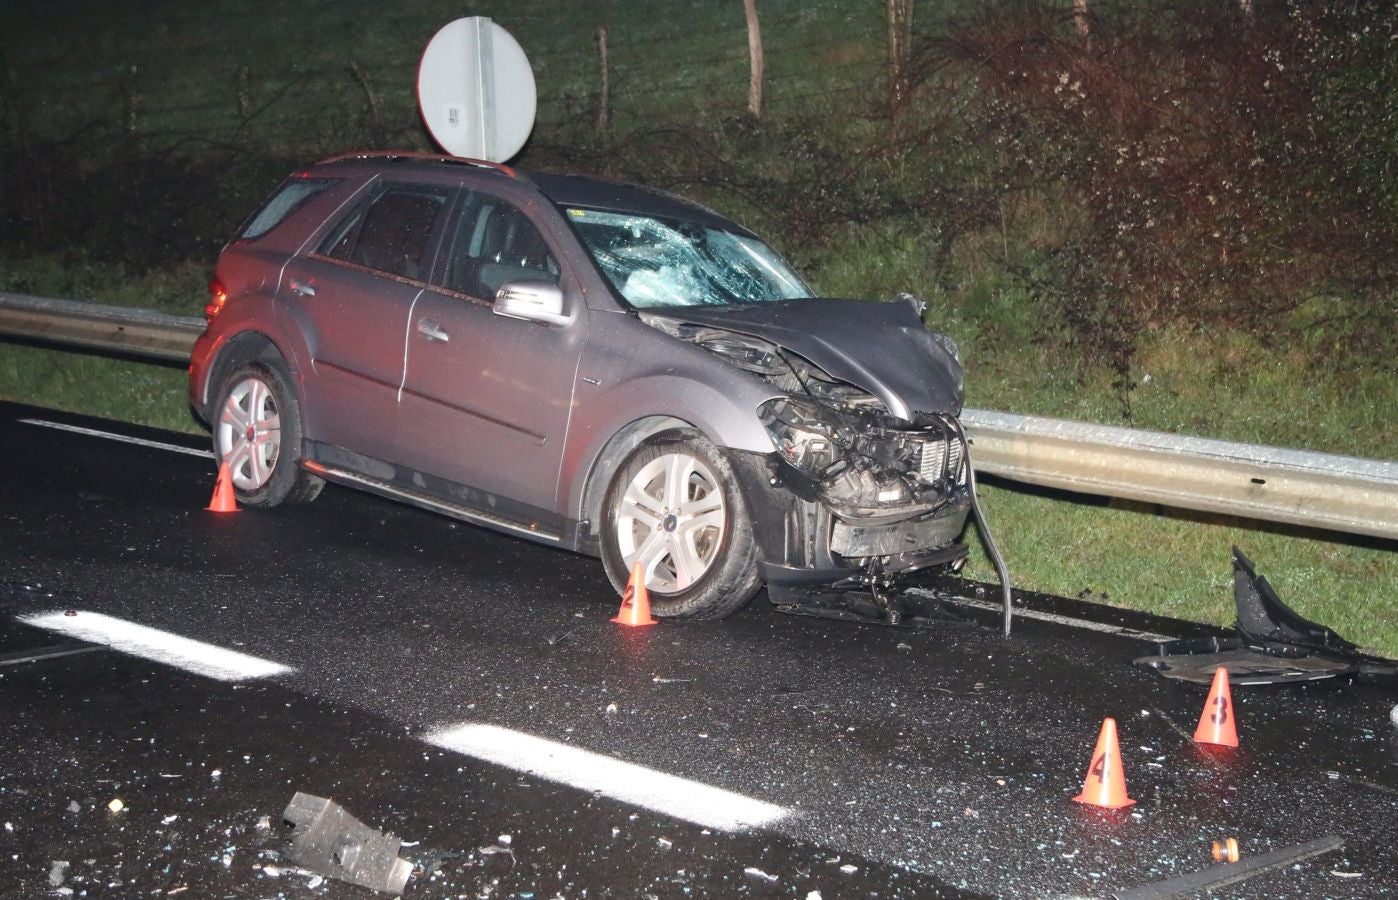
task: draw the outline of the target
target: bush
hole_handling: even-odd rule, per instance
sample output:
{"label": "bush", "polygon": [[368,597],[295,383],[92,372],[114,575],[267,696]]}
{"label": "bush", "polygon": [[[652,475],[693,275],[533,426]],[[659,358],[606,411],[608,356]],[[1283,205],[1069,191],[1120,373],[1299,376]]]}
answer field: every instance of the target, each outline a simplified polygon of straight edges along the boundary
{"label": "bush", "polygon": [[1124,372],[1139,335],[1160,326],[1237,327],[1266,336],[1311,297],[1339,293],[1353,302],[1344,315],[1354,323],[1390,310],[1398,280],[1394,161],[1398,156],[1398,68],[1388,47],[1398,27],[1398,12],[1350,3],[1301,4],[1273,9],[1253,21],[1232,5],[1153,2],[1112,11],[1093,19],[1085,36],[1061,8],[1042,3],[991,5],[924,49],[924,68],[952,62],[973,67],[979,88],[970,116],[985,132],[979,145],[995,149],[989,170],[1007,194],[1055,186],[1078,212],[1062,239],[1042,249],[1052,274],[1033,286],[1090,351],[1102,353]]}

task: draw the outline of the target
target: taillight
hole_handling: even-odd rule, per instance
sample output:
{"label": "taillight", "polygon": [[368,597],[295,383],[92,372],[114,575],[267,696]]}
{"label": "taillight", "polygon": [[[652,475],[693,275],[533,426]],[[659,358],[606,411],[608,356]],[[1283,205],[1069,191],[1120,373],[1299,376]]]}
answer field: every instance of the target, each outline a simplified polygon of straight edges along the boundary
{"label": "taillight", "polygon": [[215,279],[208,284],[209,294],[209,301],[204,310],[206,319],[210,324],[222,309],[228,298],[227,291],[219,280]]}

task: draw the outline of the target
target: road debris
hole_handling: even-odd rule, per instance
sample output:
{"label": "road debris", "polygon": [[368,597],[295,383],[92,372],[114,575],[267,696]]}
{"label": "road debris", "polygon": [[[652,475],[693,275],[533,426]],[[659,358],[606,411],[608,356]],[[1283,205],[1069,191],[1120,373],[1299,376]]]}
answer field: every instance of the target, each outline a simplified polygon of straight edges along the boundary
{"label": "road debris", "polygon": [[66,873],[72,863],[66,860],[54,860],[51,865],[48,875],[48,885],[55,888],[61,887],[66,878]]}
{"label": "road debris", "polygon": [[401,893],[412,871],[412,865],[397,856],[401,842],[397,837],[370,828],[359,822],[333,801],[297,791],[283,814],[283,820],[291,829],[288,857],[300,865],[319,874],[379,891]]}
{"label": "road debris", "polygon": [[768,873],[761,869],[756,867],[749,866],[744,868],[744,874],[748,877],[771,884],[773,884],[779,881],[779,877]]}
{"label": "road debris", "polygon": [[1210,868],[1128,890],[1116,892],[1113,896],[1118,900],[1158,900],[1207,892],[1215,888],[1245,880],[1268,871],[1289,866],[1300,861],[1341,848],[1345,842],[1337,835],[1329,835],[1305,843],[1258,855],[1237,863],[1225,863]]}
{"label": "road debris", "polygon": [[124,802],[119,798],[114,798],[107,804],[107,808],[114,813],[120,813],[125,807]]}
{"label": "road debris", "polygon": [[1282,602],[1265,577],[1257,574],[1254,564],[1235,546],[1232,551],[1237,636],[1174,640],[1158,643],[1155,654],[1134,659],[1133,665],[1153,671],[1167,678],[1208,685],[1219,667],[1227,666],[1232,685],[1280,684],[1319,680],[1348,674],[1370,679],[1398,679],[1398,663],[1367,654],[1326,626],[1306,620]]}
{"label": "road debris", "polygon": [[1212,858],[1218,862],[1237,863],[1240,858],[1238,842],[1235,837],[1228,837],[1225,842],[1212,841],[1211,852]]}

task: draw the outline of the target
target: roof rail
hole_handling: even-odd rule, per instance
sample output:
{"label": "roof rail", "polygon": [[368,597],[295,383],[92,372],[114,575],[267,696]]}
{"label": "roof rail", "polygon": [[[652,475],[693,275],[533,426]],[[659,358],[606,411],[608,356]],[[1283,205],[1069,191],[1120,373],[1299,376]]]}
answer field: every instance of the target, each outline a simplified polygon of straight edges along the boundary
{"label": "roof rail", "polygon": [[316,165],[329,164],[348,160],[369,159],[407,159],[467,165],[494,169],[511,178],[519,178],[514,168],[498,163],[479,159],[415,151],[401,151],[389,150],[377,151],[367,150],[365,151],[353,151],[321,160]]}

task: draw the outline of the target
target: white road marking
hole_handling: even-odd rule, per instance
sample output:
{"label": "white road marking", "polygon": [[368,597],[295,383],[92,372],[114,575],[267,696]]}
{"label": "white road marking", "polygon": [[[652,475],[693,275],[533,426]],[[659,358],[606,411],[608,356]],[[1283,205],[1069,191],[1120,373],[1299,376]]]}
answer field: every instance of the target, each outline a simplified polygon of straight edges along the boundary
{"label": "white road marking", "polygon": [[733,831],[772,824],[792,814],[790,810],[749,797],[578,748],[498,726],[469,723],[437,729],[424,737],[428,743],[482,760],[567,785],[718,830]]}
{"label": "white road marking", "polygon": [[119,651],[222,681],[240,681],[284,674],[296,671],[282,664],[98,613],[79,611],[72,615],[61,611],[18,616],[19,620],[34,626],[91,642],[105,644]]}
{"label": "white road marking", "polygon": [[187,447],[179,445],[145,439],[47,420],[26,418],[18,420],[22,423],[101,438],[205,458],[212,458],[212,451]]}
{"label": "white road marking", "polygon": [[[1075,628],[1159,643],[1175,640],[1173,637],[1111,624],[1076,618],[1016,606],[1013,611],[1014,618],[1027,618],[1050,622]],[[1000,612],[1003,608],[1001,603],[963,597],[942,595],[916,591],[948,602],[985,610]]]}

